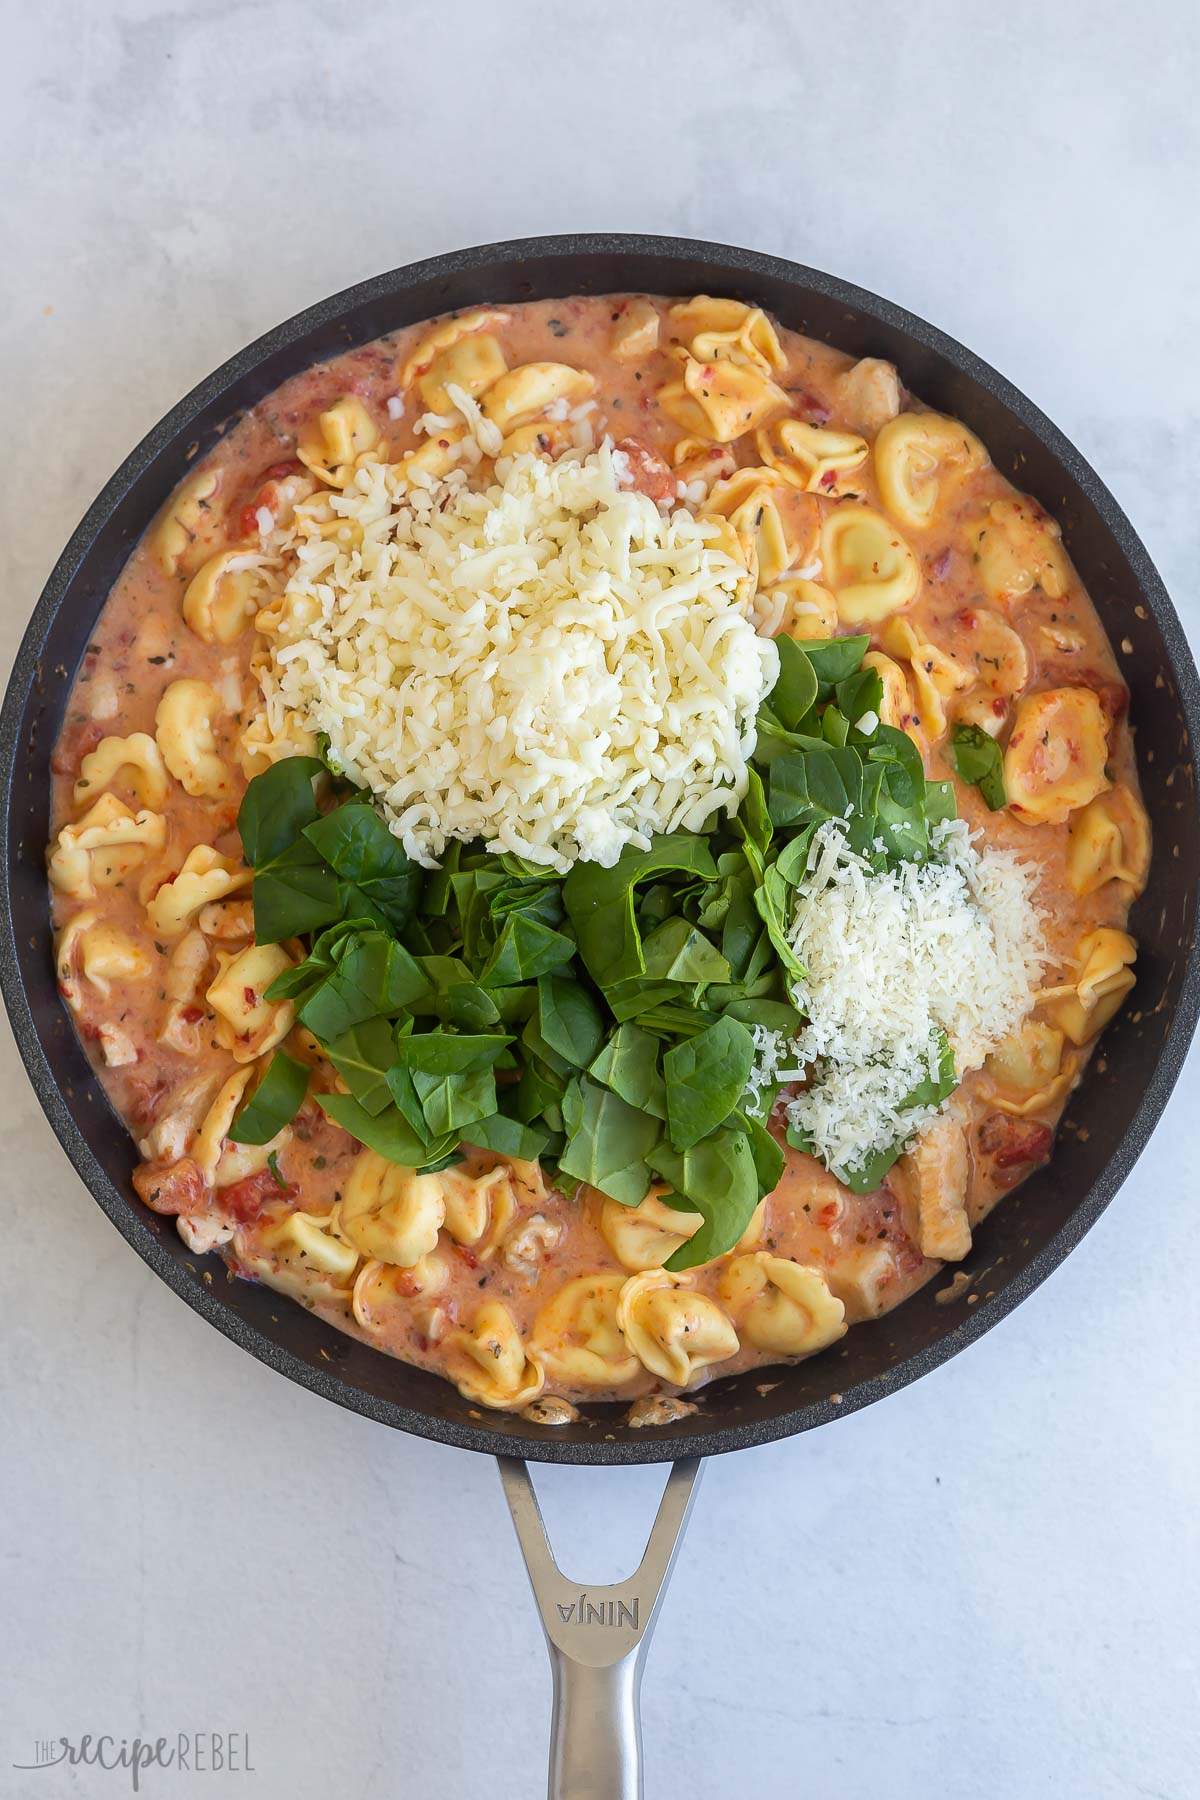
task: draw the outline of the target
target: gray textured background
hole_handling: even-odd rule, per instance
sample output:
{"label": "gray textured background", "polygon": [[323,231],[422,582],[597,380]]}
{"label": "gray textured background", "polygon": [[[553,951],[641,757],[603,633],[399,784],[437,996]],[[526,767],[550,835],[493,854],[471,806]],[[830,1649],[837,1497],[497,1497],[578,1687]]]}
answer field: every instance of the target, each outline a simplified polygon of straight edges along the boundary
{"label": "gray textured background", "polygon": [[[0,68],[3,655],[7,658],[67,532],[118,460],[179,394],[247,339],[303,305],[380,269],[458,245],[544,229],[673,230],[757,246],[843,273],[941,323],[1010,375],[1077,441],[1125,504],[1198,636],[1198,29],[1188,1],[826,6],[758,3],[317,5],[54,0],[3,12],[7,50]],[[1195,1791],[1197,1408],[1195,1116],[1200,1088],[1193,1060],[1150,1151],[1115,1206],[1058,1275],[989,1339],[914,1389],[809,1439],[718,1462],[709,1472],[651,1658],[645,1701],[650,1796],[953,1800],[1181,1800]],[[12,1772],[48,1734],[248,1730],[255,1775],[147,1776],[149,1794],[303,1800],[540,1795],[548,1695],[543,1650],[493,1468],[385,1433],[269,1376],[157,1286],[86,1196],[42,1121],[4,1029],[0,1401],[0,1795],[126,1793],[123,1775]],[[599,1580],[634,1561],[659,1475],[556,1471],[541,1480],[571,1571]]]}

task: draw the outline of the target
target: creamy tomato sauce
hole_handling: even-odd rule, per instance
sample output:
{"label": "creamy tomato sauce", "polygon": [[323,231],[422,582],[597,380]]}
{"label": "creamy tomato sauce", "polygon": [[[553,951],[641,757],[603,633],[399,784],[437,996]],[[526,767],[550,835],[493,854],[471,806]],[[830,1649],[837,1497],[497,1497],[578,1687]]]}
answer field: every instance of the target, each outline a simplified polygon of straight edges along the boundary
{"label": "creamy tomato sauce", "polygon": [[[552,1420],[546,1397],[632,1400],[781,1359],[769,1334],[743,1332],[736,1352],[691,1365],[678,1383],[608,1346],[613,1382],[561,1375],[489,1391],[463,1338],[486,1305],[500,1304],[525,1345],[568,1282],[605,1277],[609,1296],[656,1253],[621,1243],[598,1193],[555,1190],[540,1169],[471,1150],[458,1176],[477,1223],[441,1233],[436,1267],[317,1266],[279,1239],[280,1221],[295,1213],[320,1221],[342,1200],[362,1148],[314,1103],[337,1079],[305,1032],[293,1030],[287,1048],[315,1068],[309,1099],[272,1152],[229,1144],[212,1109],[238,1067],[206,996],[224,955],[249,943],[254,928],[245,880],[167,933],[156,929],[146,908],[200,845],[238,864],[237,809],[248,776],[281,750],[247,744],[260,703],[253,664],[263,645],[250,617],[224,641],[207,641],[184,619],[184,592],[213,557],[236,547],[260,550],[262,529],[318,486],[295,452],[322,412],[347,395],[360,399],[382,436],[373,453],[392,462],[439,439],[417,428],[425,406],[400,371],[431,328],[425,324],[372,343],[293,379],[240,420],[187,482],[173,538],[160,525],[136,548],[108,600],[77,676],[54,761],[53,831],[71,830],[105,792],[160,822],[141,837],[51,861],[62,989],[99,1076],[145,1159],[137,1186],[147,1204],[178,1215],[194,1248],[218,1250],[235,1272],[274,1284],[342,1328],[396,1356],[447,1375],[486,1404],[530,1404]],[[944,474],[927,521],[894,521],[920,567],[920,591],[900,611],[862,625],[839,614],[836,571],[821,565],[821,526],[834,508],[853,504],[889,516],[875,455],[782,494],[797,554],[786,586],[756,598],[760,627],[810,636],[869,629],[898,721],[918,739],[930,778],[954,778],[960,815],[987,840],[1036,861],[1051,963],[1046,988],[1071,994],[1090,933],[1122,929],[1149,856],[1123,684],[1112,650],[1053,526],[981,456]],[[795,1150],[740,1246],[818,1270],[852,1326],[900,1303],[969,1243],[969,1232],[1003,1193],[1051,1155],[1054,1126],[1095,1040],[1084,1026],[1078,1043],[1044,1015],[1039,1032],[968,1078],[924,1148],[901,1160],[877,1193],[855,1196],[809,1156]],[[595,403],[576,418],[548,408],[527,445],[550,455],[609,436],[626,447],[636,482],[657,502],[703,506],[714,482],[762,461],[752,430],[724,443],[684,427],[663,394],[680,381],[677,336],[667,302],[623,295],[514,305],[486,329],[509,367],[553,361],[592,373]],[[992,812],[949,764],[949,732],[956,719],[982,725],[1007,745],[1030,695],[1062,690],[1095,695],[1102,718],[1105,801],[1088,834],[1079,805],[1039,818],[1040,798],[1090,753],[1075,740],[1073,711],[1028,716],[1037,739],[1023,756],[1030,806]],[[921,410],[889,369],[779,330],[785,366],[773,374],[793,419],[874,442],[895,416]],[[210,684],[221,700],[211,749],[224,771],[222,792],[192,795],[172,776],[161,794],[135,758],[81,779],[83,760],[107,739],[155,738],[157,707],[170,684],[193,679]],[[724,1306],[726,1257],[695,1272],[692,1290]],[[907,466],[919,501],[926,467],[920,447]],[[470,1181],[496,1171],[499,1180],[468,1192]]]}

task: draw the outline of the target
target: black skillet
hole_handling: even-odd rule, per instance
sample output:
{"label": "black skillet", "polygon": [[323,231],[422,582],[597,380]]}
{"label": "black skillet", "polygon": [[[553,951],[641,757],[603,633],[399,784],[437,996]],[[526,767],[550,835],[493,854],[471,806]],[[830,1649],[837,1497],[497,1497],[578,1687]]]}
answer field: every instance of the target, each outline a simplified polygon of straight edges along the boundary
{"label": "black skillet", "polygon": [[[1020,392],[953,339],[880,298],[814,270],[741,249],[670,238],[579,234],[473,248],[390,272],[308,309],[240,352],[183,399],[128,457],[83,519],[48,581],[18,653],[0,718],[4,876],[0,905],[0,981],[20,1051],[45,1112],[83,1181],[140,1257],[199,1313],[262,1361],[327,1398],[400,1430],[500,1457],[547,1623],[558,1682],[563,1655],[603,1690],[559,1694],[603,1730],[593,1743],[572,1723],[578,1766],[559,1739],[556,1793],[635,1793],[634,1699],[652,1596],[644,1581],[664,1578],[670,1557],[602,1600],[549,1590],[553,1570],[531,1539],[536,1509],[519,1459],[598,1464],[695,1460],[801,1432],[884,1397],[964,1348],[1033,1291],[1085,1234],[1133,1167],[1179,1075],[1200,1007],[1200,960],[1194,943],[1200,843],[1193,744],[1200,725],[1200,683],[1184,634],[1158,574],[1120,507],[1079,453]],[[134,1145],[97,1084],[55,989],[45,873],[51,757],[73,676],[107,593],[138,538],[196,456],[205,454],[243,411],[309,365],[436,313],[477,304],[629,290],[674,295],[710,292],[761,303],[787,326],[854,354],[888,357],[922,400],[967,422],[986,444],[997,466],[1060,521],[1067,547],[1098,608],[1129,684],[1144,794],[1156,841],[1150,879],[1130,922],[1139,944],[1136,1004],[1118,1016],[1067,1111],[1052,1161],[1004,1200],[977,1232],[963,1301],[939,1305],[936,1280],[894,1314],[855,1330],[835,1349],[763,1382],[752,1374],[712,1383],[693,1416],[660,1426],[630,1428],[620,1408],[586,1406],[577,1422],[551,1429],[510,1414],[482,1414],[445,1382],[356,1343],[260,1286],[204,1279],[218,1261],[189,1253],[169,1220],[142,1208],[131,1189]],[[672,1480],[664,1507],[682,1524],[686,1480]],[[611,1707],[625,1707],[623,1743],[604,1736]]]}

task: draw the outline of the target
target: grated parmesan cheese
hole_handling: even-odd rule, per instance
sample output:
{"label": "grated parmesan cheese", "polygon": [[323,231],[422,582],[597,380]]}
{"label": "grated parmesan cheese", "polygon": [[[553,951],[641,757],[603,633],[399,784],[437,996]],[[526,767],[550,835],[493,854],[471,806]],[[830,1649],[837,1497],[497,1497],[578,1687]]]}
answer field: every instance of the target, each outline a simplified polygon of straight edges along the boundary
{"label": "grated parmesan cheese", "polygon": [[911,1143],[941,1110],[938,1106],[905,1108],[901,1102],[927,1077],[937,1078],[941,1029],[951,1043],[959,1081],[1020,1023],[1032,1004],[1048,954],[1034,897],[1036,873],[1011,852],[973,845],[965,823],[953,821],[934,829],[936,859],[877,874],[849,848],[839,824],[827,823],[813,837],[806,876],[799,885],[789,940],[808,973],[792,990],[808,1021],[794,1040],[760,1029],[756,1034],[755,1093],[773,1081],[798,1081],[809,1072],[809,1086],[783,1104],[788,1121],[808,1134],[818,1157],[839,1177],[890,1145]]}
{"label": "grated parmesan cheese", "polygon": [[270,664],[261,677],[271,727],[281,730],[291,715],[309,730],[328,734],[331,759],[373,794],[409,855],[433,867],[451,839],[475,840],[564,872],[578,857],[612,865],[628,843],[645,849],[656,833],[703,829],[719,813],[733,814],[745,792],[757,710],[778,675],[778,653],[747,618],[736,593],[745,571],[713,543],[719,526],[680,509],[665,518],[651,500],[627,487],[628,462],[607,443],[590,455],[502,458],[487,492],[471,491],[459,471],[443,482],[406,480],[395,465],[365,464],[331,504],[361,531],[361,545],[313,536],[288,544],[296,565],[287,584]]}

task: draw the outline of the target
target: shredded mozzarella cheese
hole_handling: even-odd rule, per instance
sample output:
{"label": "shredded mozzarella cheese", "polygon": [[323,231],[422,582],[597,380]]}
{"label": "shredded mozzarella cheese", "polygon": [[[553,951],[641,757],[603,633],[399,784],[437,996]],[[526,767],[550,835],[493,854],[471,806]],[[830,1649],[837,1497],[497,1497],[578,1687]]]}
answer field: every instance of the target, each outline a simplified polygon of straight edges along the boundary
{"label": "shredded mozzarella cheese", "polygon": [[569,454],[552,463],[532,455],[501,459],[487,492],[470,491],[460,471],[441,483],[405,478],[400,466],[365,465],[331,504],[362,533],[359,545],[316,537],[291,540],[295,566],[286,587],[270,666],[261,677],[271,726],[280,731],[290,715],[329,738],[331,760],[372,791],[409,855],[433,867],[451,839],[475,840],[564,872],[578,857],[611,865],[628,843],[647,849],[654,833],[704,829],[718,813],[733,814],[746,790],[757,709],[778,675],[778,650],[755,632],[737,597],[742,568],[714,544],[718,526],[680,509],[665,517],[648,498],[627,488],[628,462],[606,442],[591,455]]}

